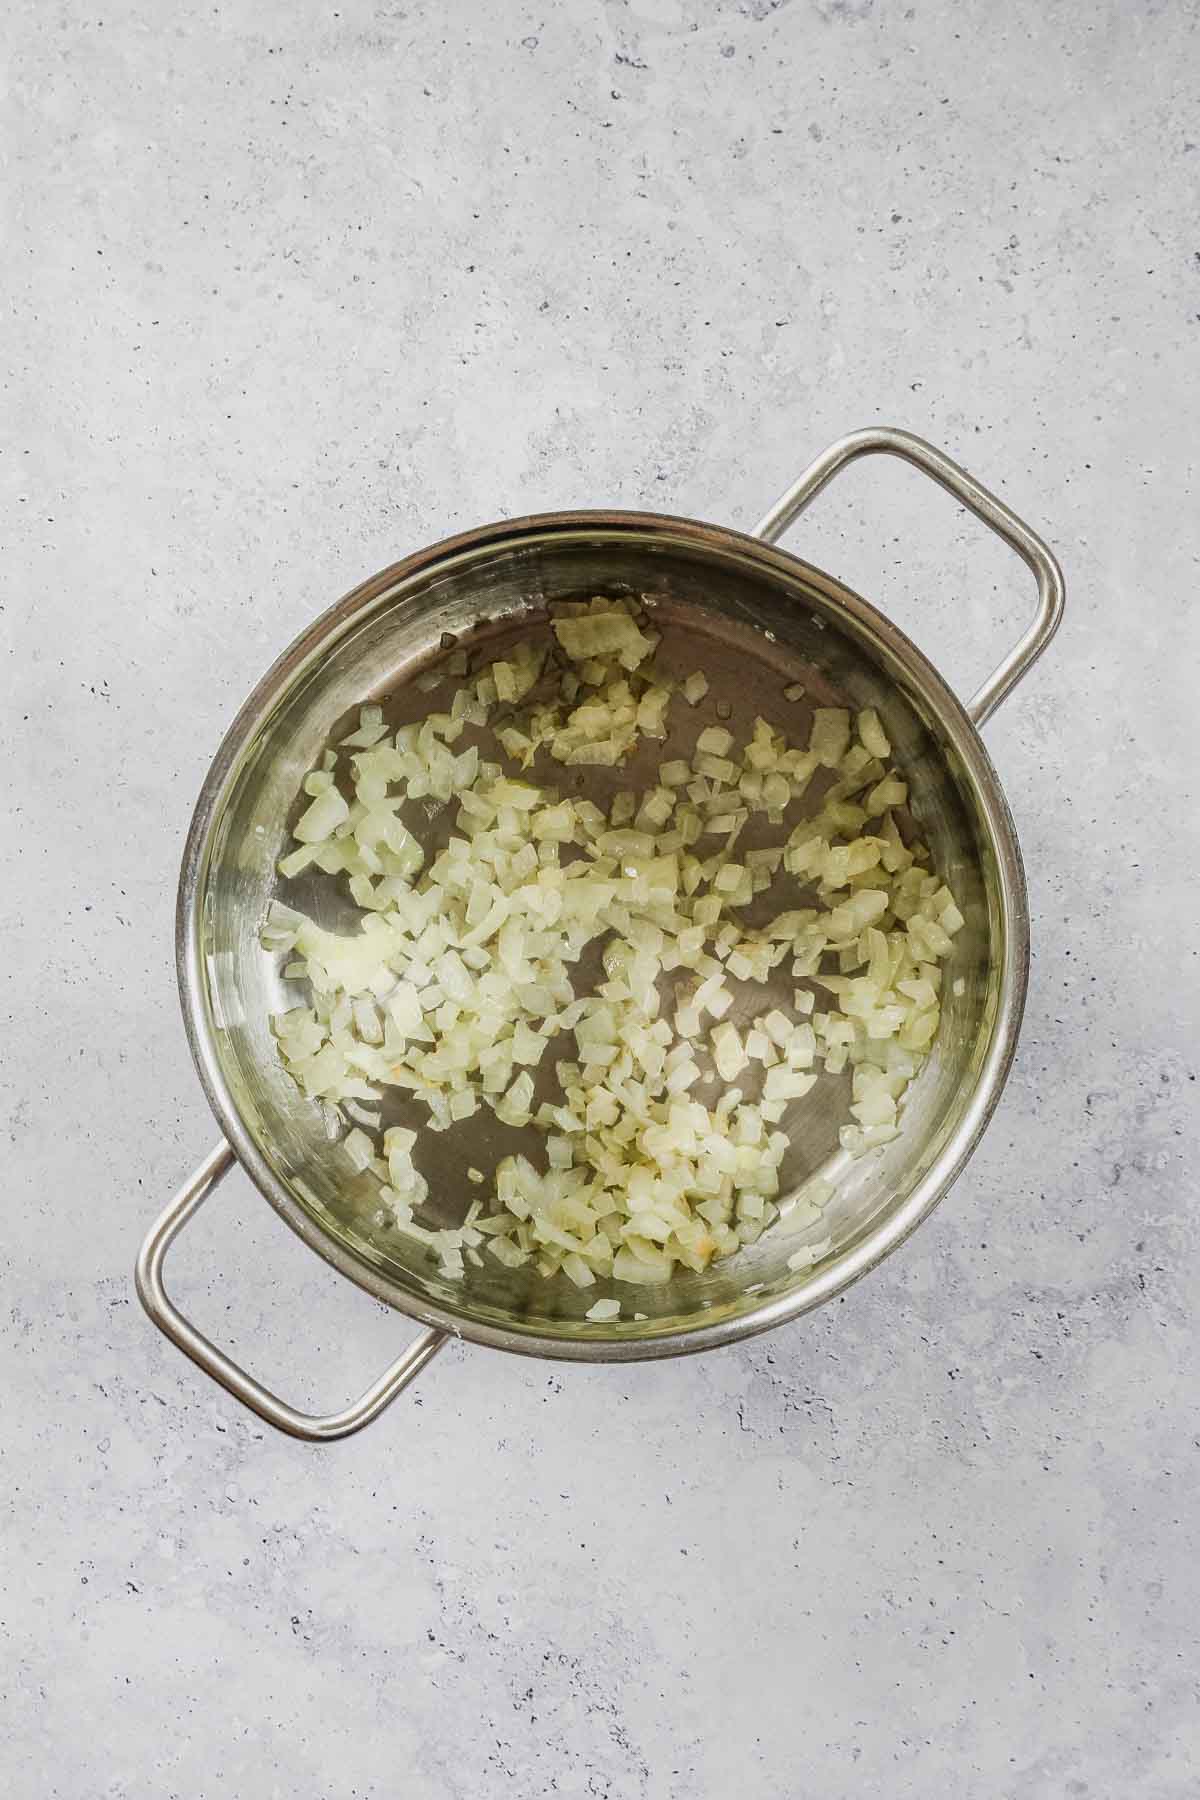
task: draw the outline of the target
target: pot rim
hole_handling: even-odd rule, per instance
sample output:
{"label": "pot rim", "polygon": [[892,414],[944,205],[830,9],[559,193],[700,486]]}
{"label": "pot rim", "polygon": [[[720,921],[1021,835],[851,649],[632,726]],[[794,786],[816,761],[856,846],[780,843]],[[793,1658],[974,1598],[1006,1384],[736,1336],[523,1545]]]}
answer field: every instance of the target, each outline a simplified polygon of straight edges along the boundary
{"label": "pot rim", "polygon": [[[226,1140],[254,1184],[293,1231],[335,1269],[377,1299],[415,1320],[484,1347],[566,1361],[639,1361],[696,1353],[758,1334],[798,1317],[840,1295],[899,1247],[943,1198],[966,1164],[998,1104],[1013,1061],[1024,1009],[1029,969],[1029,913],[1024,872],[1015,827],[998,777],[974,722],[933,664],[884,613],[827,572],[757,536],[678,515],[622,510],[590,509],[540,513],[489,523],[427,545],[358,584],[303,630],[261,677],[233,719],[202,783],[186,838],[178,883],[175,934],[177,977],[185,1030],[200,1082]],[[212,838],[245,752],[287,685],[392,588],[451,559],[561,533],[597,531],[663,534],[687,544],[747,557],[765,570],[817,578],[827,599],[866,626],[906,669],[951,736],[975,795],[995,858],[1004,956],[992,1035],[969,1103],[938,1156],[897,1210],[801,1285],[733,1317],[648,1337],[605,1336],[601,1324],[568,1339],[517,1330],[450,1310],[399,1288],[318,1225],[286,1186],[245,1125],[221,1068],[205,998],[199,907]]]}

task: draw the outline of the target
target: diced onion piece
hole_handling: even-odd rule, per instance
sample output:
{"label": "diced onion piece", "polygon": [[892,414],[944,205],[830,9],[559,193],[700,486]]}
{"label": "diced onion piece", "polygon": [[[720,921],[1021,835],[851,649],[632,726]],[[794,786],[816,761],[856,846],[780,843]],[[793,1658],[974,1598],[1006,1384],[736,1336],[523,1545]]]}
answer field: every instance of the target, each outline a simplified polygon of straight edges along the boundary
{"label": "diced onion piece", "polygon": [[832,1241],[827,1237],[819,1242],[804,1246],[791,1254],[787,1260],[787,1267],[793,1271],[812,1266],[828,1253]]}
{"label": "diced onion piece", "polygon": [[701,731],[697,739],[697,751],[709,753],[724,758],[733,744],[733,734],[722,726],[712,726]]}
{"label": "diced onion piece", "polygon": [[857,715],[857,729],[860,742],[870,755],[884,761],[891,755],[891,746],[883,729],[878,713],[873,709],[865,709]]}
{"label": "diced onion piece", "polygon": [[293,830],[294,837],[300,842],[306,844],[315,844],[323,842],[349,817],[350,806],[340,792],[331,785],[316,797],[300,818]]}
{"label": "diced onion piece", "polygon": [[730,1082],[747,1066],[747,1056],[737,1029],[726,1021],[717,1026],[712,1035],[713,1056],[717,1071],[723,1080]]}
{"label": "diced onion piece", "polygon": [[815,712],[809,748],[823,767],[836,768],[844,755],[849,744],[850,716],[848,710],[837,708],[817,708]]}

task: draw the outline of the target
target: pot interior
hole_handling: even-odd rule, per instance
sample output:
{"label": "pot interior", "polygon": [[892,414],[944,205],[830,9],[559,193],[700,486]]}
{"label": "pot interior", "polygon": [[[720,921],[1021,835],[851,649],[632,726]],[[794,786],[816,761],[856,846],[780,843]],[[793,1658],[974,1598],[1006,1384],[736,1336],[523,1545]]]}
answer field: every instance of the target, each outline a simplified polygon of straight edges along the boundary
{"label": "pot interior", "polygon": [[[480,1341],[556,1355],[625,1357],[669,1353],[757,1330],[831,1295],[885,1254],[923,1216],[956,1172],[994,1104],[1011,1056],[1025,981],[1024,893],[1010,819],[977,736],[932,669],[893,627],[829,576],[734,532],[635,515],[561,515],[477,533],[378,577],[321,619],[264,680],[229,734],[199,805],[181,884],[180,952],[186,1016],[204,1083],[232,1141],[268,1198],[324,1256],[375,1294],[408,1313]],[[334,929],[350,929],[355,910],[339,884],[317,873],[282,883],[275,870],[298,810],[299,786],[330,738],[353,728],[361,703],[379,702],[393,726],[448,704],[456,678],[440,694],[417,691],[412,680],[461,647],[490,661],[509,639],[548,632],[547,603],[601,593],[642,596],[664,638],[658,659],[677,676],[703,669],[710,691],[697,709],[675,700],[666,743],[641,745],[626,771],[587,770],[574,792],[608,804],[617,784],[650,785],[660,761],[690,754],[697,731],[719,721],[743,738],[759,714],[794,741],[806,742],[814,704],[877,708],[908,786],[915,823],[967,920],[944,971],[940,1034],[904,1105],[899,1138],[852,1162],[838,1150],[850,1079],[823,1077],[783,1121],[792,1145],[782,1171],[785,1196],[819,1173],[837,1184],[821,1227],[807,1235],[833,1240],[819,1265],[794,1273],[786,1260],[806,1239],[778,1226],[734,1257],[659,1287],[576,1289],[562,1276],[546,1281],[530,1265],[511,1272],[488,1257],[459,1284],[440,1276],[432,1254],[385,1223],[373,1175],[356,1173],[317,1105],[300,1094],[278,1057],[269,1018],[305,997],[258,940],[269,901],[276,895]],[[541,1166],[536,1132],[508,1129],[486,1109],[443,1135],[423,1131],[414,1159],[431,1186],[424,1223],[457,1225],[479,1189],[466,1176],[520,1147]],[[730,1016],[739,1026],[777,1003],[790,1008],[794,982],[786,959],[769,989],[754,988]],[[432,849],[452,830],[453,809],[433,820],[410,802],[404,822]],[[583,1317],[599,1291],[622,1298],[623,1319],[598,1326]],[[424,1125],[424,1110],[399,1098],[384,1105],[384,1122]],[[801,902],[782,876],[767,897],[766,917]],[[548,760],[533,773],[566,791],[575,774]],[[778,842],[805,807],[755,841]],[[783,689],[799,681],[807,695],[789,702]]]}

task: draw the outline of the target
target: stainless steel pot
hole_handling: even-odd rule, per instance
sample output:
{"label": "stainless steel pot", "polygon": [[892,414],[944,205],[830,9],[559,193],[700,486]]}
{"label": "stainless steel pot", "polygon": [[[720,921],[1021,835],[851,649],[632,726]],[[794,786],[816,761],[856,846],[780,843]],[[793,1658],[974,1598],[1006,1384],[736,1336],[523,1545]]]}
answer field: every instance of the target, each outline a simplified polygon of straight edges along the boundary
{"label": "stainless steel pot", "polygon": [[[183,1015],[197,1070],[224,1136],[148,1233],[137,1264],[137,1290],[152,1319],[179,1348],[270,1425],[310,1441],[341,1437],[375,1419],[451,1334],[491,1348],[577,1360],[633,1360],[709,1349],[786,1322],[839,1294],[892,1250],[927,1216],[963,1167],[997,1103],[1015,1050],[1028,975],[1028,912],[1020,855],[1008,807],[977,730],[1046,647],[1061,618],[1064,583],[1050,549],[996,498],[934,447],[899,430],[871,429],[843,438],[815,461],[751,534],[654,513],[553,513],[487,526],[421,551],[367,581],[322,616],[271,668],[234,721],[203,784],[187,842],[178,893],[177,960]],[[339,721],[368,697],[423,711],[410,679],[454,641],[491,644],[544,628],[548,602],[598,591],[645,595],[669,648],[710,677],[709,704],[736,723],[779,708],[783,686],[800,680],[817,700],[877,707],[906,774],[920,826],[964,913],[936,1045],[906,1101],[903,1130],[892,1144],[844,1166],[825,1222],[833,1245],[819,1264],[797,1273],[786,1266],[796,1240],[772,1233],[701,1275],[682,1271],[663,1288],[635,1290],[640,1316],[597,1325],[583,1317],[589,1298],[525,1270],[472,1271],[464,1284],[442,1278],[420,1247],[383,1229],[369,1176],[360,1177],[281,1067],[268,1026],[286,987],[258,940],[298,786]],[[269,1392],[193,1327],[166,1295],[162,1272],[166,1249],[237,1159],[290,1227],[341,1274],[428,1327],[356,1402],[332,1416],[307,1416]],[[774,547],[777,539],[838,471],[859,457],[881,452],[899,456],[931,477],[1010,544],[1037,578],[1035,621],[964,708],[924,656],[878,611],[831,576]],[[785,1123],[795,1147],[784,1174],[793,1185],[837,1154],[836,1110],[822,1082]],[[445,1223],[458,1222],[467,1202],[455,1133],[436,1140],[431,1199]],[[489,1148],[475,1140],[464,1159],[480,1161]]]}

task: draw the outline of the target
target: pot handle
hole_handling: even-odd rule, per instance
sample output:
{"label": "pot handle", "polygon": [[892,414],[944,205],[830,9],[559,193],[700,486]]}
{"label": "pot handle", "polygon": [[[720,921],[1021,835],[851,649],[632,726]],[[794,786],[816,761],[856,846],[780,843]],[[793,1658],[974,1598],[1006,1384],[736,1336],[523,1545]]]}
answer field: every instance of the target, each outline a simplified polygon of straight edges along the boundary
{"label": "pot handle", "polygon": [[751,534],[773,544],[836,475],[850,463],[863,456],[881,453],[897,456],[927,474],[998,535],[1020,556],[1035,576],[1038,592],[1037,612],[1029,628],[965,706],[974,725],[981,726],[1026,673],[1051,640],[1062,618],[1065,585],[1060,567],[1046,543],[994,495],[945,454],[921,438],[897,428],[875,427],[849,434],[825,449],[755,527]]}
{"label": "pot handle", "polygon": [[231,1147],[223,1140],[188,1178],[145,1237],[136,1265],[137,1295],[153,1322],[179,1349],[238,1400],[276,1429],[307,1442],[328,1442],[347,1436],[374,1421],[444,1344],[448,1334],[432,1328],[422,1332],[358,1399],[335,1414],[308,1415],[287,1404],[245,1372],[190,1323],[169,1298],[161,1276],[167,1249],[232,1166],[235,1159]]}

